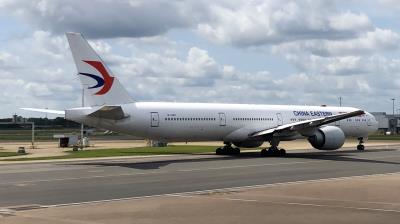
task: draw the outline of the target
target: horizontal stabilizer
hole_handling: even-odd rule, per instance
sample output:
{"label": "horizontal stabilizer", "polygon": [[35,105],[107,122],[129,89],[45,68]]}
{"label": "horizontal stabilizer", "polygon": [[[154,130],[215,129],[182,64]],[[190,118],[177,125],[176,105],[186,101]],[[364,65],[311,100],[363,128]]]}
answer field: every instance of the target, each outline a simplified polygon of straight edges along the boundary
{"label": "horizontal stabilizer", "polygon": [[65,111],[55,110],[46,109],[32,108],[19,108],[23,110],[32,111],[46,113],[56,114],[61,115],[65,115]]}
{"label": "horizontal stabilizer", "polygon": [[88,113],[88,116],[100,118],[104,119],[119,120],[128,117],[123,111],[121,106],[104,106],[89,115]]}

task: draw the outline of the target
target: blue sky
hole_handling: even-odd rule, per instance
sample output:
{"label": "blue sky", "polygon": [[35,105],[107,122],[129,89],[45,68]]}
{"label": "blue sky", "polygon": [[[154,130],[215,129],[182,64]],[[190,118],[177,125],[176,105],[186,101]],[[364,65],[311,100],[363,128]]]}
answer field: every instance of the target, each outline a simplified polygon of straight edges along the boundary
{"label": "blue sky", "polygon": [[150,1],[130,0],[113,1],[109,0],[83,1],[32,0],[0,0],[0,79],[0,102],[2,106],[0,117],[9,117],[15,113],[27,116],[44,116],[21,111],[19,107],[34,107],[60,109],[79,106],[80,98],[80,86],[64,32],[82,32],[111,68],[114,74],[119,77],[132,96],[139,101],[163,101],[319,105],[338,105],[338,97],[342,96],[344,105],[357,107],[370,111],[391,111],[391,98],[398,98],[395,108],[400,108],[400,69],[399,46],[400,37],[399,4],[394,0],[364,1],[358,0],[342,1],[302,0],[265,0],[175,1],[154,0]]}

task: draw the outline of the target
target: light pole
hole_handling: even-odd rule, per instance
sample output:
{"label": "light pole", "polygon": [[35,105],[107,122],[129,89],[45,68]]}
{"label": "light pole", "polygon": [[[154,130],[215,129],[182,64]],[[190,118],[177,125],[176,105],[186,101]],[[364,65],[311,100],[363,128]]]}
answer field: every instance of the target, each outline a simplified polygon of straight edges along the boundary
{"label": "light pole", "polygon": [[337,97],[339,98],[339,105],[341,108],[342,104],[342,97],[341,96]]}
{"label": "light pole", "polygon": [[[395,98],[390,99],[392,100],[392,108],[393,112],[392,110],[393,117],[392,119],[394,122],[395,118],[395,108],[394,110],[395,102]],[[394,124],[391,125],[393,125],[392,130],[392,134],[396,133],[395,132],[396,126],[395,128]]]}
{"label": "light pole", "polygon": [[395,106],[395,98],[390,99],[392,100],[392,104],[393,108],[392,106],[393,110],[393,117],[395,113],[394,104]]}
{"label": "light pole", "polygon": [[34,122],[31,122],[32,126],[32,135],[31,138],[32,136],[31,142],[31,146],[33,150],[35,147],[35,126]]}

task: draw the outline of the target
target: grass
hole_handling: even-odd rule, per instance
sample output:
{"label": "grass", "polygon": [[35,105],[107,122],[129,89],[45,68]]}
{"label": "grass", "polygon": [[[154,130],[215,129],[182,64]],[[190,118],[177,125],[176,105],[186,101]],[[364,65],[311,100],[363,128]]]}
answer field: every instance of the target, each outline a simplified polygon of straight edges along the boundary
{"label": "grass", "polygon": [[400,140],[400,135],[381,135],[373,134],[375,135],[370,135],[368,138],[368,140]]}
{"label": "grass", "polygon": [[16,152],[0,152],[0,157],[6,157],[15,156],[22,155],[24,154],[20,154]]}
{"label": "grass", "polygon": [[93,158],[104,157],[127,156],[152,155],[158,155],[181,154],[194,154],[201,153],[214,152],[216,148],[215,146],[168,146],[166,147],[149,147],[127,148],[122,148],[90,150],[72,151],[67,151],[68,155],[58,156],[45,157],[27,158],[21,158],[5,159],[5,161],[18,161],[41,160],[66,159],[81,158]]}

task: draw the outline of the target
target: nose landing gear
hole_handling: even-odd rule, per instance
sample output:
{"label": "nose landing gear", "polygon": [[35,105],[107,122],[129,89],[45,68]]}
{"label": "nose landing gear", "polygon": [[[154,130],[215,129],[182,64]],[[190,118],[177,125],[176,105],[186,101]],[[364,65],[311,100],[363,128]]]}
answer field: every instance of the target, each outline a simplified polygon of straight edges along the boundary
{"label": "nose landing gear", "polygon": [[364,151],[365,148],[363,144],[364,143],[363,138],[364,137],[360,137],[359,139],[358,137],[359,143],[357,146],[357,150],[360,151]]}

